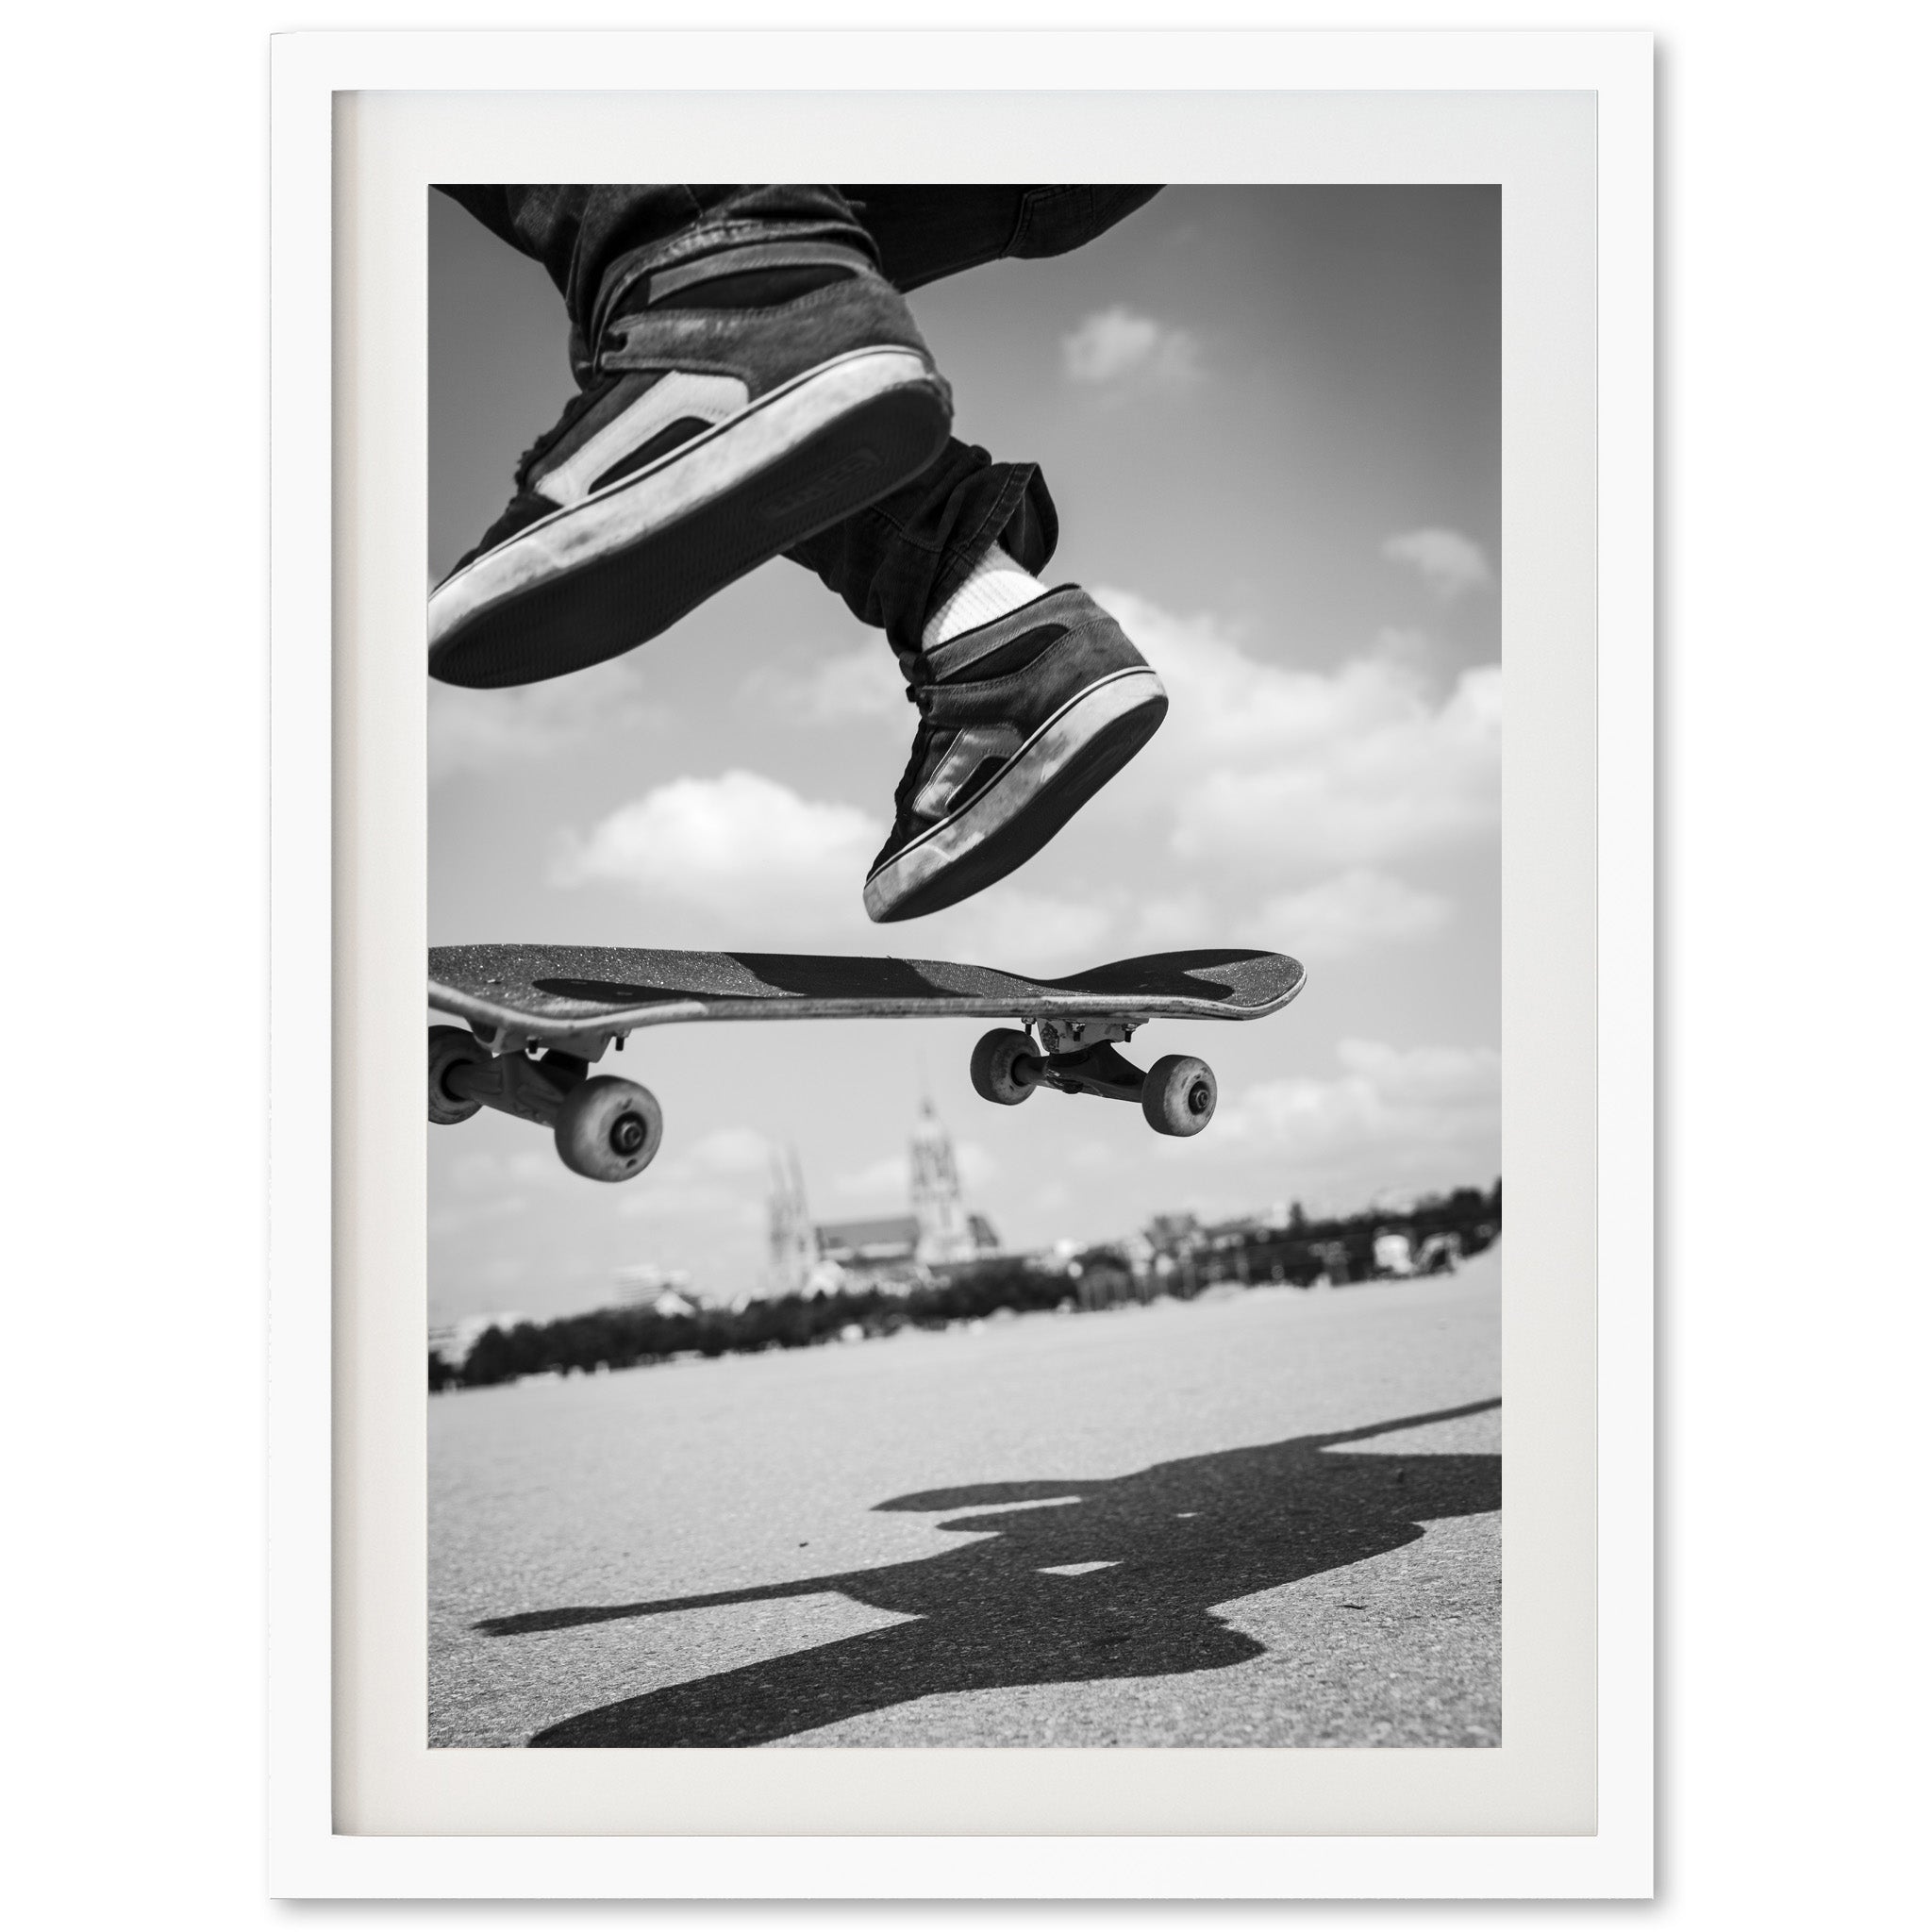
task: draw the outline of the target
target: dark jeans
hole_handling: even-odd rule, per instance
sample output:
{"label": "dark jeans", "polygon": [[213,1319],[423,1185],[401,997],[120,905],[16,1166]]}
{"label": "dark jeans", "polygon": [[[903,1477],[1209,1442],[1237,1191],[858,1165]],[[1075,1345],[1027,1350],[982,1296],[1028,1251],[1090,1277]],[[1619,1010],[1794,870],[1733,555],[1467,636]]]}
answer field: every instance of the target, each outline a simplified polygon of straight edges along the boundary
{"label": "dark jeans", "polygon": [[[542,263],[562,294],[570,321],[573,367],[581,385],[593,379],[598,334],[627,289],[645,274],[734,245],[775,239],[830,239],[863,250],[903,291],[1003,257],[1036,258],[1067,253],[1095,237],[1153,197],[1157,188],[1108,186],[628,185],[447,186],[441,189],[510,245]],[[995,463],[985,450],[953,440],[926,472],[873,506],[786,553],[819,575],[863,623],[885,628],[896,651],[915,651],[927,615],[951,595],[996,539],[1025,570],[1043,572],[1058,542],[1058,517],[1044,480],[1030,463]]]}

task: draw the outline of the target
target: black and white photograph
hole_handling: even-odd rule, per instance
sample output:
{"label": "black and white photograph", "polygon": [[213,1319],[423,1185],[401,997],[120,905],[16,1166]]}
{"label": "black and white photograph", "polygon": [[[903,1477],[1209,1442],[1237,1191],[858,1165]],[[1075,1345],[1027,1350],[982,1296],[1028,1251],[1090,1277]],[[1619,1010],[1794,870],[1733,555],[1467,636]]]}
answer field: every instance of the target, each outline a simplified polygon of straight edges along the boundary
{"label": "black and white photograph", "polygon": [[427,1740],[429,1747],[1498,1747],[1502,1742],[1502,199],[1481,182],[1291,186],[446,184],[428,192]]}
{"label": "black and white photograph", "polygon": [[768,8],[358,10],[216,5],[25,16],[5,131],[24,208],[9,289],[9,697],[8,1692],[19,1759],[6,1890],[21,1924],[260,1926],[315,1899],[494,1927],[634,1899],[665,1924],[807,1911],[1044,1924],[1064,1907],[1189,1924],[1258,1899],[1319,1926],[1483,1900],[1537,1927],[1617,1899],[1690,1927],[1910,1924],[1918,1898],[1918,1543],[1924,817],[1923,13],[1860,3],[1795,24],[1725,0],[1373,23],[1148,6]]}

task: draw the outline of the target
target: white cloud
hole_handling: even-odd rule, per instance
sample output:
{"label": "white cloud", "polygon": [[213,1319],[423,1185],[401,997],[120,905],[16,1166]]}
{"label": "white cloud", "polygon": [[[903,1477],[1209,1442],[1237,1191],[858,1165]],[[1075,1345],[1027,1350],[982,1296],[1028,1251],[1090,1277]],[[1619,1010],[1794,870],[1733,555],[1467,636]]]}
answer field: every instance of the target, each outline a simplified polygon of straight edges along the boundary
{"label": "white cloud", "polygon": [[1051,975],[1099,962],[1121,918],[1115,904],[1097,896],[1063,897],[1025,891],[1005,882],[913,924],[883,930],[866,920],[860,894],[863,878],[885,835],[883,824],[844,804],[808,800],[764,775],[735,770],[714,779],[680,778],[657,788],[561,843],[552,875],[558,885],[615,884],[699,916],[679,927],[688,944],[770,943],[781,926],[833,950],[971,961],[1030,975]]}
{"label": "white cloud", "polygon": [[1454,909],[1449,900],[1366,868],[1356,868],[1304,889],[1271,894],[1257,905],[1249,900],[1230,914],[1198,891],[1153,898],[1136,907],[1124,941],[1136,953],[1197,947],[1209,937],[1287,952],[1307,963],[1348,956],[1381,944],[1416,941],[1442,928]]}
{"label": "white cloud", "polygon": [[770,777],[736,769],[714,778],[677,778],[618,808],[582,836],[567,838],[553,874],[559,885],[606,882],[724,916],[753,914],[767,929],[781,917],[813,918],[856,900],[866,871],[884,836],[884,827],[858,808],[839,803],[807,800]]}
{"label": "white cloud", "polygon": [[563,677],[514,689],[477,691],[431,681],[428,688],[428,774],[432,784],[465,772],[491,772],[511,763],[551,756],[597,733],[617,730],[636,732],[664,726],[670,711],[647,699],[644,672],[626,658]]}
{"label": "white cloud", "polygon": [[864,1167],[837,1176],[833,1185],[837,1194],[865,1200],[884,1201],[902,1207],[909,1198],[909,1158],[902,1152],[880,1157]]}
{"label": "white cloud", "polygon": [[548,1141],[539,1145],[525,1145],[510,1155],[489,1149],[467,1149],[446,1162],[442,1170],[444,1184],[460,1193],[499,1198],[513,1189],[550,1182],[561,1169]]}
{"label": "white cloud", "polygon": [[914,723],[906,701],[906,681],[882,637],[824,661],[811,670],[796,673],[772,668],[758,673],[746,682],[745,694],[782,710],[791,722],[811,726],[857,719],[888,719],[904,724],[909,745]]}
{"label": "white cloud", "polygon": [[1225,923],[1206,895],[1196,890],[1145,899],[1136,908],[1131,951],[1136,954],[1198,947],[1208,935],[1218,938],[1225,931]]}
{"label": "white cloud", "polygon": [[711,1130],[671,1165],[677,1177],[758,1174],[761,1176],[769,1173],[773,1151],[769,1139],[751,1127],[732,1126]]}
{"label": "white cloud", "polygon": [[1256,942],[1291,954],[1307,963],[1352,954],[1384,943],[1415,941],[1444,927],[1453,909],[1447,898],[1412,888],[1397,878],[1359,867],[1307,889],[1273,896],[1263,904],[1251,934]]}
{"label": "white cloud", "polygon": [[[859,1169],[840,1175],[833,1183],[836,1193],[855,1199],[875,1201],[903,1210],[910,1202],[910,1174],[909,1153],[903,1151],[882,1157]],[[983,1145],[973,1141],[955,1143],[955,1159],[963,1192],[969,1195],[991,1180],[998,1172],[997,1163]]]}
{"label": "white cloud", "polygon": [[486,1224],[517,1220],[527,1213],[533,1206],[529,1198],[520,1194],[508,1194],[450,1206],[430,1208],[426,1221],[427,1231],[432,1240],[455,1239]]}
{"label": "white cloud", "polygon": [[437,1131],[457,1135],[459,1144],[433,1141],[428,1229],[434,1241],[455,1240],[476,1230],[520,1220],[570,1190],[579,1180],[558,1160],[551,1135],[533,1126],[518,1132],[519,1146],[509,1153],[469,1144],[470,1137],[462,1127]]}
{"label": "white cloud", "polygon": [[773,1148],[767,1137],[745,1125],[713,1129],[687,1148],[667,1147],[621,1201],[617,1211],[623,1219],[659,1222],[719,1222],[763,1225]]}
{"label": "white cloud", "polygon": [[1094,591],[1158,671],[1172,701],[1165,724],[1106,802],[1111,810],[1158,808],[1169,815],[1169,848],[1194,865],[1241,865],[1249,875],[1303,875],[1372,865],[1493,833],[1499,820],[1502,688],[1500,665],[1471,667],[1442,697],[1412,653],[1377,649],[1325,671],[1291,669],[1260,661],[1208,618],[1178,618],[1131,592],[1103,587]]}
{"label": "white cloud", "polygon": [[1130,381],[1151,387],[1176,391],[1192,385],[1201,375],[1198,341],[1188,329],[1162,324],[1118,305],[1087,316],[1076,329],[1062,339],[1063,366],[1070,380],[1089,387],[1108,387]]}
{"label": "white cloud", "polygon": [[998,1163],[983,1145],[975,1141],[966,1141],[956,1144],[956,1161],[963,1189],[971,1192],[991,1182],[999,1172]]}
{"label": "white cloud", "polygon": [[1414,568],[1433,595],[1446,604],[1470,591],[1489,586],[1493,580],[1491,566],[1480,545],[1457,532],[1442,528],[1424,528],[1390,537],[1383,544],[1382,553],[1386,559]]}
{"label": "white cloud", "polygon": [[1374,1041],[1345,1039],[1336,1049],[1341,1072],[1334,1077],[1296,1076],[1252,1085],[1219,1109],[1212,1131],[1230,1152],[1238,1146],[1288,1163],[1287,1185],[1342,1172],[1363,1174],[1363,1191],[1391,1185],[1485,1179],[1500,1170],[1500,1058],[1493,1049],[1436,1047],[1403,1049]]}
{"label": "white cloud", "polygon": [[529,1261],[525,1257],[496,1256],[483,1262],[475,1272],[475,1280],[484,1289],[495,1291],[513,1286],[527,1277],[531,1272]]}
{"label": "white cloud", "polygon": [[920,957],[955,958],[1031,976],[1049,976],[1098,963],[1105,958],[1102,948],[1117,924],[1115,911],[1096,897],[1058,897],[998,884],[957,907],[922,920],[915,928],[918,945],[907,948]]}

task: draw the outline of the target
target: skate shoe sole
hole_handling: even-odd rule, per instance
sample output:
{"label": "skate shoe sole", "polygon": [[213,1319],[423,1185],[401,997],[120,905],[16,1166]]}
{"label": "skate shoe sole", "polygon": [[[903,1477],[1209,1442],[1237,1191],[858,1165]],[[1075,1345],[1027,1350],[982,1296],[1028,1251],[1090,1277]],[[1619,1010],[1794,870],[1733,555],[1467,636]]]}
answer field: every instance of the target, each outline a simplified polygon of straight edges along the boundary
{"label": "skate shoe sole", "polygon": [[519,685],[567,674],[622,654],[660,633],[708,597],[764,561],[873,503],[929,466],[951,429],[948,407],[927,362],[912,350],[859,350],[819,367],[639,471],[522,530],[437,588],[429,606],[429,672],[442,681],[478,689]]}
{"label": "skate shoe sole", "polygon": [[876,924],[925,915],[963,900],[1007,875],[1041,850],[1093,795],[1131,759],[1158,729],[1167,710],[1168,699],[1155,671],[1143,666],[1117,673],[1082,691],[1031,736],[983,791],[896,853],[868,878],[864,891],[865,909]]}

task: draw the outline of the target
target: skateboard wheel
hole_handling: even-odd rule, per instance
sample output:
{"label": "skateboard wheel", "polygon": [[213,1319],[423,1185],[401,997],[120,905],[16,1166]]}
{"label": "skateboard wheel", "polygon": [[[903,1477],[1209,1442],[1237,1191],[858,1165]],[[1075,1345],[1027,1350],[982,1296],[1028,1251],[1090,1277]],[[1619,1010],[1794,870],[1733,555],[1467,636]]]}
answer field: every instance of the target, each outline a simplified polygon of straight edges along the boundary
{"label": "skateboard wheel", "polygon": [[1028,1098],[1040,1080],[1041,1063],[1030,1035],[1018,1029],[1005,1028],[988,1032],[976,1044],[971,1059],[971,1078],[975,1091],[987,1101],[1005,1106],[1017,1105]]}
{"label": "skateboard wheel", "polygon": [[462,1028],[438,1025],[428,1029],[428,1069],[427,1117],[433,1124],[454,1124],[469,1119],[479,1111],[482,1102],[459,1095],[447,1083],[447,1076],[455,1065],[486,1061],[488,1058],[473,1034]]}
{"label": "skateboard wheel", "polygon": [[1214,1115],[1219,1088],[1213,1073],[1205,1061],[1189,1056],[1167,1056],[1156,1061],[1148,1071],[1140,1100],[1144,1117],[1156,1132],[1171,1136],[1190,1137],[1203,1130]]}
{"label": "skateboard wheel", "polygon": [[662,1141],[662,1113],[656,1097],[636,1083],[611,1076],[587,1078],[570,1091],[559,1107],[554,1130],[558,1152],[565,1166],[586,1177],[608,1183],[630,1179],[650,1164]]}

